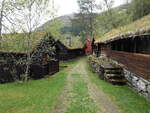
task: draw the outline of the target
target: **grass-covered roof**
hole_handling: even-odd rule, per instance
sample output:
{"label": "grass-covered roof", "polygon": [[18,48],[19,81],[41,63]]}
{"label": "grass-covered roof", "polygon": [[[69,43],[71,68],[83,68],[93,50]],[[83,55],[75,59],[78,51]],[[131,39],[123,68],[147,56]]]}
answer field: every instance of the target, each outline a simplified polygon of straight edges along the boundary
{"label": "grass-covered roof", "polygon": [[[2,36],[3,38],[1,40],[1,45],[0,52],[18,53],[23,53],[32,52],[37,46],[47,35],[47,33],[45,32],[33,32],[35,33],[31,33],[31,37],[30,39],[27,35],[29,34],[20,33],[10,34],[3,34]],[[72,39],[72,42],[71,46],[68,45],[66,40],[60,40],[64,45],[70,49],[81,48],[83,47],[83,45],[80,40],[76,39]],[[29,45],[28,43],[29,41]]]}
{"label": "grass-covered roof", "polygon": [[68,49],[72,49],[83,48],[83,43],[79,40],[81,39],[78,39],[74,38],[76,39],[71,39],[71,45],[70,47],[67,41],[68,40],[60,40]]}
{"label": "grass-covered roof", "polygon": [[113,29],[113,30],[105,34],[101,37],[96,39],[96,43],[104,42],[107,41],[112,40],[118,38],[123,38],[132,36],[137,35],[142,35],[150,33],[150,15],[148,15],[128,25],[121,27],[117,29]]}
{"label": "grass-covered roof", "polygon": [[42,32],[37,32],[35,33],[31,33],[31,37],[30,39],[27,35],[29,34],[18,33],[14,34],[3,34],[1,42],[1,46],[0,51],[3,52],[10,52],[21,53],[25,53],[29,51],[31,51],[37,47],[37,46],[46,35],[46,33]]}

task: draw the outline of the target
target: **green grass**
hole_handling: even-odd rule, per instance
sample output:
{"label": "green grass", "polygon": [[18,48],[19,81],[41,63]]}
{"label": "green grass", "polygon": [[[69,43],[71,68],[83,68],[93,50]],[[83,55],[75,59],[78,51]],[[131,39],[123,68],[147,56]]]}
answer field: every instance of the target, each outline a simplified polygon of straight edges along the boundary
{"label": "green grass", "polygon": [[66,113],[96,113],[96,107],[93,103],[93,99],[92,99],[89,97],[87,83],[85,83],[81,77],[81,75],[75,74],[72,75],[76,82],[71,83],[73,84],[72,93],[73,96],[71,98],[71,104],[69,108],[68,108]]}
{"label": "green grass", "polygon": [[114,100],[114,101],[120,108],[124,113],[149,113],[150,111],[150,101],[146,100],[146,99],[135,92],[127,86],[117,86],[111,85],[111,84],[101,80],[100,79],[97,75],[98,74],[95,74],[88,70],[90,70],[90,69],[88,65],[87,66],[87,70],[92,81],[94,83],[107,94],[108,94],[108,96]]}
{"label": "green grass", "polygon": [[59,72],[54,76],[49,78],[38,80],[31,81],[24,83],[21,84],[17,83],[13,83],[0,85],[0,113],[50,113],[52,110],[57,101],[57,99],[60,95],[61,91],[62,91],[65,84],[66,75],[67,74],[63,72]]}

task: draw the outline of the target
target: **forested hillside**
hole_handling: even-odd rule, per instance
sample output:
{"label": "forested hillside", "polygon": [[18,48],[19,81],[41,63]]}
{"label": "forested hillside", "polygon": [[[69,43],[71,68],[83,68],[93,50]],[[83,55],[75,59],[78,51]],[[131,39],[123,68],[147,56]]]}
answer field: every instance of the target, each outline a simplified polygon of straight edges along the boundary
{"label": "forested hillside", "polygon": [[38,28],[37,27],[37,31],[41,31],[39,32],[45,31],[45,27],[47,26],[51,27],[53,23],[54,20],[57,21],[61,22],[62,26],[61,29],[69,27],[71,27],[71,19],[75,16],[72,14],[68,15],[66,15],[58,17],[52,20],[50,20],[48,21]]}
{"label": "forested hillside", "polygon": [[[69,14],[71,15],[66,15],[58,17],[43,24],[43,25],[36,29],[36,31],[41,32],[45,31],[50,32],[55,32],[55,34],[55,35],[58,34],[58,30],[61,35],[67,34],[72,34],[74,36],[79,36],[82,28],[80,24],[76,23],[79,21],[80,21],[77,17],[78,14]],[[95,23],[99,26],[94,26],[97,28],[97,32],[99,32],[100,35],[103,31],[104,33],[109,31],[113,28],[110,28],[110,24],[107,25],[104,19],[107,17],[105,16],[107,12],[106,11],[99,14],[97,13],[94,13],[95,16],[98,21],[99,19],[98,23]],[[117,16],[121,16],[122,17],[118,18],[119,19],[114,21],[120,25],[116,25],[116,26],[120,26],[125,24],[125,22],[128,22],[129,24],[129,20],[125,20],[122,22],[119,21],[123,20],[127,15],[125,15],[125,11],[127,10],[128,6],[128,5],[124,4],[126,5],[123,5],[116,7],[112,9],[111,9]],[[104,26],[109,26],[109,28],[104,27],[103,23],[104,24],[106,25]],[[119,24],[118,21],[121,22]],[[101,32],[98,31],[99,29]],[[54,31],[57,31],[57,34],[56,32]]]}

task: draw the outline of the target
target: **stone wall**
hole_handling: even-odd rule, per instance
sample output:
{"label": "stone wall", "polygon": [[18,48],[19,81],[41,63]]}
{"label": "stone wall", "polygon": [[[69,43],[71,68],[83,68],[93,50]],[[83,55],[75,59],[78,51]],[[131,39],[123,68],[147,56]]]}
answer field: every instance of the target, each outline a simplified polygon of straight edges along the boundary
{"label": "stone wall", "polygon": [[[135,91],[139,93],[141,95],[149,99],[150,99],[150,82],[147,80],[146,80],[139,76],[124,68],[123,70],[125,78],[126,78],[127,82],[127,83],[129,86],[130,87]],[[123,68],[124,66],[116,61],[113,60],[115,63],[121,65]]]}
{"label": "stone wall", "polygon": [[124,74],[128,82],[128,85],[140,94],[146,97],[150,98],[150,82],[140,77],[129,71],[125,69],[124,70]]}
{"label": "stone wall", "polygon": [[[131,72],[124,68],[123,69],[123,73],[127,81],[127,83],[129,86],[130,87],[140,94],[141,95],[145,96],[146,98],[150,99],[150,82],[147,80],[146,80],[139,76]],[[104,73],[103,73],[104,71],[99,64],[98,62],[97,64],[97,61],[90,58],[89,57],[88,61],[92,70],[92,72],[97,73],[102,80],[104,77]],[[118,63],[118,62],[113,60],[113,62],[123,67],[123,65]]]}
{"label": "stone wall", "polygon": [[100,78],[103,79],[104,79],[104,73],[103,75],[104,71],[103,68],[101,66],[98,62],[97,60],[99,60],[95,57],[89,56],[88,58],[88,62],[90,66],[91,70],[93,73],[97,73]]}
{"label": "stone wall", "polygon": [[[132,88],[133,90],[137,92],[141,95],[149,99],[150,99],[150,82],[147,80],[146,80],[139,76],[124,68],[123,70],[125,78],[126,78],[128,86]],[[121,65],[123,68],[124,66],[116,61],[114,61],[115,63]]]}

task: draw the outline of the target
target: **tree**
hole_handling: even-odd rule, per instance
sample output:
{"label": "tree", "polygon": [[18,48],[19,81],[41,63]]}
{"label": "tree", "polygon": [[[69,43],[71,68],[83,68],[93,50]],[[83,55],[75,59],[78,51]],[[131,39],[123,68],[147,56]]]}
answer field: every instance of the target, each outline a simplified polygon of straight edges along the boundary
{"label": "tree", "polygon": [[102,0],[98,6],[98,9],[102,12],[97,16],[96,20],[97,30],[97,34],[101,36],[102,35],[110,31],[111,30],[127,24],[130,23],[131,19],[129,14],[128,16],[127,7],[128,5],[126,4],[113,8],[114,2],[114,0],[103,0],[103,2]]}
{"label": "tree", "polygon": [[63,25],[61,21],[62,20],[56,19],[52,19],[54,20],[50,21],[50,23],[46,25],[43,26],[45,27],[44,30],[49,33],[55,38],[60,38],[61,36],[61,29]]}
{"label": "tree", "polygon": [[3,0],[1,4],[0,19],[0,41],[2,37],[2,22],[3,18],[4,6],[5,0]]}
{"label": "tree", "polygon": [[95,12],[95,0],[78,0],[79,9],[79,13],[75,15],[76,22],[80,27],[81,29],[80,34],[82,38],[82,42],[86,42],[84,41],[88,38],[87,37],[93,38],[91,37],[94,37],[94,29],[95,15],[94,10]]}
{"label": "tree", "polygon": [[[16,4],[17,4],[18,1],[16,0],[1,0],[0,3],[0,43],[1,43],[2,35],[4,29],[6,33],[8,30],[9,33],[12,32],[11,30],[12,26],[14,29],[15,21],[14,23],[15,19],[13,17],[15,16],[14,13],[16,10],[19,10]],[[1,48],[1,44],[0,45]]]}
{"label": "tree", "polygon": [[130,9],[129,9],[132,14],[133,18],[133,20],[136,20],[150,13],[150,0],[141,0],[143,1],[139,0],[132,0],[131,3]]}
{"label": "tree", "polygon": [[[28,81],[27,80],[29,76],[29,72],[30,66],[32,63],[32,58],[37,56],[33,56],[36,54],[31,53],[32,44],[34,44],[30,41],[33,41],[32,38],[36,33],[34,32],[38,27],[41,23],[42,17],[43,19],[44,15],[46,15],[53,16],[51,15],[52,13],[48,11],[52,9],[49,9],[47,8],[49,4],[50,1],[48,0],[20,0],[19,7],[21,10],[20,9],[17,13],[21,16],[17,18],[19,19],[18,20],[17,27],[20,28],[20,32],[22,32],[23,33],[24,41],[26,45],[24,46],[26,51],[27,56],[25,62],[24,60],[25,66],[25,73],[23,77],[24,81]],[[35,41],[37,40],[33,40]]]}
{"label": "tree", "polygon": [[107,25],[105,25],[106,29],[108,29],[109,30],[113,28],[116,28],[117,24],[116,26],[117,23],[115,22],[116,18],[116,13],[112,10],[114,9],[112,9],[114,4],[114,0],[103,0],[100,4],[100,10],[105,12],[101,13],[103,14],[100,14],[103,19],[100,19],[106,21],[103,23]]}

